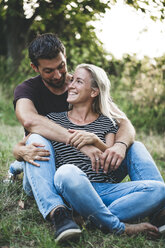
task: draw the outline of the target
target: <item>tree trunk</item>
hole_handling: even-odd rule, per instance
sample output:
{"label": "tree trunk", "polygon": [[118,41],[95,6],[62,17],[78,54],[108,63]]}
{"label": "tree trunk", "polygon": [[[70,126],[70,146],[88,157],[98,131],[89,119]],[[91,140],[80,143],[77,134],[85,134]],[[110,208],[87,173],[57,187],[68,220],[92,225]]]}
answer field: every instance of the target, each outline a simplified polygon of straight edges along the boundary
{"label": "tree trunk", "polygon": [[8,2],[8,6],[6,22],[5,28],[6,30],[5,34],[6,44],[7,58],[11,58],[12,62],[13,68],[18,68],[16,67],[20,64],[22,57],[22,52],[26,45],[27,40],[28,36],[28,30],[30,25],[30,21],[29,20],[25,18],[24,14],[23,5],[23,1],[13,0]]}

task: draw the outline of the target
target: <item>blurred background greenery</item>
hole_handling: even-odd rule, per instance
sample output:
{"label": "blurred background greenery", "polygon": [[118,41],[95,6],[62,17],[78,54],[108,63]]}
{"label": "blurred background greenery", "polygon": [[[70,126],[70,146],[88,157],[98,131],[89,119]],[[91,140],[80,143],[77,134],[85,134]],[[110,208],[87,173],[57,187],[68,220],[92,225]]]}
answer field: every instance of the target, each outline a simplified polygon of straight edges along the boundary
{"label": "blurred background greenery", "polygon": [[[0,247],[66,247],[71,248],[94,247],[98,248],[103,247],[107,248],[111,247],[122,248],[129,247],[143,248],[153,247],[151,248],[165,247],[163,239],[157,240],[150,240],[143,236],[129,237],[125,236],[119,237],[112,235],[104,235],[100,231],[92,230],[84,230],[80,241],[76,243],[69,243],[68,246],[59,246],[54,243],[51,226],[41,218],[34,200],[28,198],[23,191],[21,179],[12,184],[6,185],[3,182],[8,170],[10,164],[14,159],[12,152],[13,146],[23,137],[23,129],[16,119],[13,107],[13,94],[14,88],[24,80],[35,75],[30,66],[27,51],[27,45],[38,33],[52,32],[57,34],[64,43],[66,48],[68,67],[69,71],[73,71],[76,65],[80,63],[92,63],[102,67],[108,73],[111,83],[111,94],[113,99],[131,120],[137,131],[137,139],[141,140],[147,147],[151,153],[164,179],[165,179],[165,152],[164,147],[165,135],[165,54],[160,57],[152,59],[146,56],[140,60],[137,55],[125,55],[120,59],[115,58],[112,54],[108,54],[103,48],[102,42],[98,39],[93,25],[100,17],[104,15],[107,9],[111,9],[116,4],[117,0],[29,0],[0,0],[0,193],[1,197],[0,206]],[[165,4],[164,0],[124,0],[124,3],[143,13],[149,14],[152,20],[163,20],[165,17]],[[155,17],[154,13],[149,13],[148,8],[150,4],[154,4],[154,8],[158,10],[159,15]]]}
{"label": "blurred background greenery", "polygon": [[[74,70],[75,66],[80,63],[92,63],[104,68],[109,75],[112,85],[111,90],[111,94],[114,100],[119,106],[128,116],[137,130],[141,130],[145,132],[153,132],[164,133],[165,129],[165,67],[165,54],[161,57],[153,59],[146,57],[140,60],[134,55],[125,55],[120,59],[116,59],[112,54],[108,54],[103,48],[103,45],[96,35],[94,27],[92,23],[104,15],[107,9],[111,9],[117,0],[109,1],[97,0],[93,1],[87,0],[62,0],[58,1],[48,0],[14,0],[10,1],[4,0],[0,0],[0,30],[1,34],[0,45],[0,91],[0,121],[7,124],[17,124],[16,119],[14,115],[12,103],[13,91],[17,84],[21,83],[25,78],[35,75],[29,65],[30,63],[27,53],[27,46],[32,39],[39,33],[52,32],[57,34],[64,43],[66,48],[68,67],[70,71]],[[159,19],[163,20],[165,16],[165,4],[163,0],[156,1],[154,0],[146,1],[138,0],[134,1],[130,0],[124,0],[125,4],[129,5],[142,12],[147,13],[149,4],[152,3],[160,11]],[[150,12],[150,17],[154,20],[159,17]]]}

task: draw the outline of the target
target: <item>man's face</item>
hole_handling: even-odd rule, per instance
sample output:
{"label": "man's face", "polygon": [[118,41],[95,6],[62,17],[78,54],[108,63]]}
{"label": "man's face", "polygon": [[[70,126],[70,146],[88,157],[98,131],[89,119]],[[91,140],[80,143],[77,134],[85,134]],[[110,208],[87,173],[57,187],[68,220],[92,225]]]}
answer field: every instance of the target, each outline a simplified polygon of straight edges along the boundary
{"label": "man's face", "polygon": [[50,59],[39,59],[38,62],[38,67],[35,67],[33,64],[32,67],[35,71],[40,73],[41,76],[44,83],[50,87],[56,88],[57,89],[62,88],[65,82],[67,70],[66,59],[65,55],[61,52],[60,52],[58,56],[56,58]]}

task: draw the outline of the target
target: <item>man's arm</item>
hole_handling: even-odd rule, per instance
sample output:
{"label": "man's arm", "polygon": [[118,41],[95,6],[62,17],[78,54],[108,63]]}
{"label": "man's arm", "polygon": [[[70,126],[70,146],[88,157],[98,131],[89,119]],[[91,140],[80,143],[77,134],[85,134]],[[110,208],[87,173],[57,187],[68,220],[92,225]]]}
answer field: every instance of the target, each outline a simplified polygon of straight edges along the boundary
{"label": "man's arm", "polygon": [[125,143],[127,146],[128,147],[134,142],[135,136],[135,130],[132,124],[128,118],[124,118],[126,119],[121,119],[120,122],[119,124],[118,122],[119,128],[116,134],[115,138],[115,142],[117,141],[121,141]]}
{"label": "man's arm", "polygon": [[55,140],[61,142],[66,143],[69,138],[71,134],[66,129],[52,121],[45,117],[41,115],[39,115],[32,101],[26,98],[22,98],[17,101],[16,106],[16,114],[17,118],[24,128],[30,132],[31,133],[37,133],[50,140]]}
{"label": "man's arm", "polygon": [[[100,142],[98,144],[98,137],[91,133],[78,130],[69,129],[68,131],[72,134],[69,139],[68,142],[70,145],[74,146],[78,149],[79,149],[85,145],[88,144],[93,145],[104,151],[104,144],[101,145]],[[133,143],[135,136],[135,130],[133,126],[129,120],[127,119],[129,118],[124,118],[126,119],[121,119],[119,124],[119,128],[115,136],[116,148],[118,144],[120,147],[123,142],[127,148]]]}
{"label": "man's arm", "polygon": [[[23,126],[27,130],[31,133],[37,133],[41,135],[50,140],[55,140],[60,142],[67,143],[67,142],[71,136],[71,133],[70,133],[64,128],[54,122],[43,116],[39,115],[32,101],[26,98],[22,98],[17,101],[16,106],[16,115],[18,119]],[[133,143],[135,135],[135,131],[130,121],[126,118],[121,120],[119,125],[119,129],[116,135],[116,141],[121,141],[127,144],[127,146],[131,145]]]}
{"label": "man's arm", "polygon": [[[67,143],[69,139],[72,134],[66,129],[62,127],[54,122],[43,116],[39,115],[32,101],[28,99],[24,98],[19,100],[18,100],[16,104],[16,115],[18,119],[25,129],[29,131],[31,133],[37,133],[50,140],[55,140],[59,142],[66,143]],[[95,157],[99,157],[99,156],[102,152],[97,148],[91,145],[85,145],[79,150],[91,159],[92,164],[92,168],[96,168],[96,162]],[[19,160],[24,159],[27,161],[24,155],[25,153],[28,154],[28,148],[26,148],[25,143],[20,142],[15,148],[14,151],[14,156],[19,159]]]}
{"label": "man's arm", "polygon": [[128,147],[134,142],[135,136],[135,130],[130,120],[129,120],[124,112],[120,110],[118,106],[114,103],[112,103],[111,108],[112,115],[117,116],[119,116],[119,118],[114,118],[118,120],[119,120],[118,123],[119,128],[117,134],[116,132],[116,137],[115,141],[120,141],[124,142],[127,146]]}
{"label": "man's arm", "polygon": [[129,120],[127,118],[120,120],[118,131],[115,136],[115,140],[114,145],[107,149],[105,151],[102,155],[101,158],[101,164],[104,169],[105,172],[107,172],[109,167],[113,170],[115,170],[120,166],[122,162],[125,157],[127,148],[134,142],[135,134],[135,130],[133,126]]}
{"label": "man's arm", "polygon": [[[18,119],[23,126],[27,130],[31,133],[36,133],[41,135],[50,140],[55,140],[59,142],[67,143],[70,138],[72,134],[68,132],[68,130],[64,128],[52,121],[38,114],[34,105],[32,101],[28,99],[22,98],[24,99],[19,99],[16,104],[16,115]],[[135,131],[130,121],[126,118],[120,121],[119,128],[118,133],[117,131],[115,142],[118,141],[124,142],[128,146],[133,142],[135,134]],[[104,152],[104,156],[102,157],[102,161],[104,161],[104,163],[109,163],[106,160],[107,155],[106,154],[108,151],[110,160],[112,161],[112,158],[115,157],[115,161],[118,161],[117,164],[114,161],[114,165],[111,165],[116,169],[117,169],[124,158],[124,156],[121,158],[121,154],[125,154],[125,149],[124,145],[121,143],[115,143],[112,147],[108,149]],[[91,157],[87,154],[89,150],[90,149],[86,149],[84,145],[80,150],[88,156]],[[119,157],[120,159],[116,159],[116,157]],[[124,150],[122,153],[121,149]]]}

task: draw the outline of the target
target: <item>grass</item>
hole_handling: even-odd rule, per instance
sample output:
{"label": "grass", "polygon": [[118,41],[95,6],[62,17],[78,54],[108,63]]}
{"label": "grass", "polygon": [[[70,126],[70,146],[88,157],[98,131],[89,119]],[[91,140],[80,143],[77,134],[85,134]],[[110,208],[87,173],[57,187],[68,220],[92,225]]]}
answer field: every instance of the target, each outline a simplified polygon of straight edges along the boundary
{"label": "grass", "polygon": [[[12,153],[12,147],[23,137],[23,128],[18,125],[8,125],[0,122],[0,194],[1,198],[0,203],[0,247],[21,248],[31,247],[44,248],[64,248],[62,247],[71,248],[133,248],[131,247],[138,248],[161,248],[165,247],[164,239],[156,240],[151,240],[143,235],[139,235],[131,237],[128,237],[124,235],[119,237],[114,235],[107,234],[107,235],[96,229],[90,229],[84,228],[81,238],[76,242],[71,242],[66,244],[56,245],[54,241],[53,232],[54,232],[50,223],[44,220],[38,210],[34,200],[26,195],[23,191],[22,186],[22,181],[21,179],[11,184],[4,184],[3,180],[6,174],[10,164],[14,159]],[[152,154],[164,178],[165,168],[165,164],[164,137],[152,134],[146,135],[143,133],[137,134],[137,139],[142,141],[147,147]]]}

